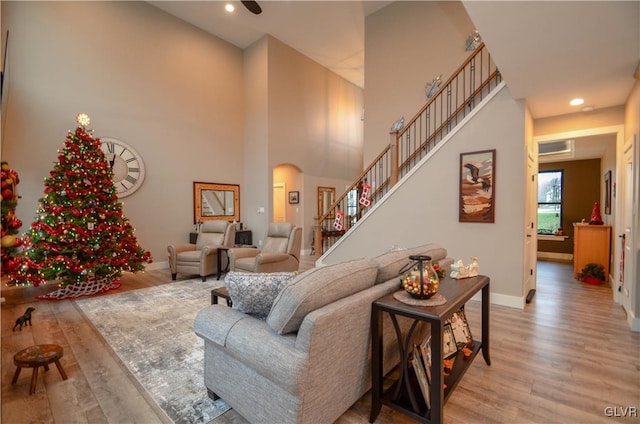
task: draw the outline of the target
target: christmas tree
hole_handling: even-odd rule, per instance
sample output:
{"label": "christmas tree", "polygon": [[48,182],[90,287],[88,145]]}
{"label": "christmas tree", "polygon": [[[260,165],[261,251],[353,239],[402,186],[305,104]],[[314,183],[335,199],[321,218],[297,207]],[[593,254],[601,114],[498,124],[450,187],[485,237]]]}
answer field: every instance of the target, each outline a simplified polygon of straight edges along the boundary
{"label": "christmas tree", "polygon": [[120,287],[119,279],[123,271],[135,272],[144,270],[144,264],[151,262],[150,254],[138,245],[133,228],[123,213],[112,179],[112,171],[100,147],[100,140],[92,136],[92,131],[85,128],[91,123],[87,114],[78,114],[77,119],[79,125],[74,132],[69,132],[54,168],[45,179],[44,197],[40,199],[36,219],[23,239],[24,250],[17,268],[11,277],[13,284],[37,286],[57,279],[60,288],[44,298],[61,298],[95,294]]}
{"label": "christmas tree", "polygon": [[0,273],[3,275],[13,272],[17,266],[17,261],[14,259],[17,255],[21,241],[17,236],[19,229],[22,225],[22,221],[15,216],[15,209],[18,201],[17,186],[19,179],[17,172],[13,170],[9,167],[8,163],[3,161],[0,166],[1,194],[1,236],[0,243],[2,248]]}

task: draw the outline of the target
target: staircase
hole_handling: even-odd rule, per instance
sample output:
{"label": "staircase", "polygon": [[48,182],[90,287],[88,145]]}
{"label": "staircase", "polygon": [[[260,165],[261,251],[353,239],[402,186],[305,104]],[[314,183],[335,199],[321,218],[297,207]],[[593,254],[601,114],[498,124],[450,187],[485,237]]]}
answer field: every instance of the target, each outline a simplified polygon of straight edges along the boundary
{"label": "staircase", "polygon": [[325,214],[316,218],[314,233],[314,250],[317,257],[321,256],[341,237],[354,226],[371,207],[382,200],[388,191],[439,144],[472,110],[500,84],[501,76],[483,42],[478,47],[426,103],[418,113],[401,128],[390,133],[390,143],[331,206]]}

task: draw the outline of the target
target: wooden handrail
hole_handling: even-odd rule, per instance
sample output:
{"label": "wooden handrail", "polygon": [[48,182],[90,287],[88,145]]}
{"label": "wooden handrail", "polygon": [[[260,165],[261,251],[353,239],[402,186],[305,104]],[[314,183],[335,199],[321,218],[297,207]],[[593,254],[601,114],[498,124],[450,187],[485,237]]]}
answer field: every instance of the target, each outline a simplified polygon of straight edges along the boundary
{"label": "wooden handrail", "polygon": [[[412,154],[399,165],[399,168],[402,169],[419,155],[419,152],[423,149],[430,143],[442,132],[444,128],[448,126],[452,119],[454,117],[460,113],[472,100],[478,94],[497,76],[498,72],[496,69],[485,81],[481,83],[480,87],[475,90],[470,98],[461,105],[452,113],[448,117],[429,137],[429,138],[422,143],[420,145]],[[398,138],[402,137],[399,133]]]}
{"label": "wooden handrail", "polygon": [[341,201],[345,199],[349,192],[354,189],[367,174],[380,160],[388,152],[392,145],[388,145],[374,160],[358,177],[345,191],[328,209],[328,210],[325,214],[318,218],[321,222],[327,219],[331,215],[336,212],[334,210]]}
{"label": "wooden handrail", "polygon": [[[315,218],[314,243],[315,252],[317,256],[323,255],[323,234],[329,234],[331,238],[340,237],[344,232],[349,230],[352,223],[360,218],[364,209],[357,205],[357,214],[349,216],[349,220],[345,219],[344,226],[340,231],[323,230],[323,226],[335,216],[337,206],[342,205],[346,212],[354,205],[345,204],[348,194],[365,181],[367,176],[372,177],[371,185],[375,182],[376,187],[369,195],[372,204],[390,188],[394,186],[398,181],[401,170],[409,167],[428,146],[442,136],[445,128],[450,127],[453,120],[487,88],[491,91],[491,82],[499,78],[499,72],[491,60],[490,55],[487,50],[487,70],[488,77],[482,77],[484,67],[482,53],[486,47],[482,42],[479,47],[473,52],[401,130],[390,133],[391,141],[383,150],[346,190],[333,203],[323,215]],[[447,108],[448,112],[443,115],[441,102],[440,124],[432,134],[427,127],[427,133],[422,133],[422,123],[418,122],[432,105],[445,98],[444,90],[450,90],[447,94]],[[467,90],[464,70],[480,55],[480,62],[479,87],[475,88],[476,78],[475,70],[472,65],[468,72],[472,79]],[[427,137],[424,141],[420,140],[420,146],[412,148],[409,144],[412,127],[415,135],[418,130],[418,138]],[[401,144],[405,137],[407,150],[414,149],[407,158],[400,163]],[[428,112],[425,118],[427,123],[433,122],[434,126],[438,124],[435,109],[432,122]],[[463,89],[451,86],[462,75]],[[381,180],[373,181],[378,179],[378,172],[373,169],[380,165]],[[454,93],[454,105],[450,104],[452,89]],[[462,104],[457,106],[459,98],[462,94]],[[384,168],[386,163],[388,171],[385,175]],[[455,107],[454,112],[449,111],[451,106]],[[473,90],[469,95],[465,94],[468,90]],[[444,122],[441,118],[446,115]]]}
{"label": "wooden handrail", "polygon": [[484,47],[484,41],[478,47],[449,78],[446,82],[442,84],[440,88],[414,116],[404,127],[400,132],[400,136],[405,133],[410,126],[416,121],[439,96],[445,89],[464,69],[482,50]]}

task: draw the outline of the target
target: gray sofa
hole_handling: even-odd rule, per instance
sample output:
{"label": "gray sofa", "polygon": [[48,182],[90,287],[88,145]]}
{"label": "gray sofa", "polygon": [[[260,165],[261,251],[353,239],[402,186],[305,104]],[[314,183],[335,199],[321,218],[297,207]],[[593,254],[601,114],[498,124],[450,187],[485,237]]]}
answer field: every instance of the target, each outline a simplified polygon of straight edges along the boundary
{"label": "gray sofa", "polygon": [[[254,423],[332,423],[370,389],[370,324],[371,302],[399,289],[399,270],[409,262],[408,255],[427,254],[446,268],[450,263],[445,248],[432,244],[414,248],[389,252],[372,259],[361,259],[309,270],[289,279],[278,293],[265,319],[242,311],[243,298],[234,299],[234,291],[229,287],[234,306],[212,305],[201,310],[195,319],[194,330],[205,342],[204,378],[210,397],[220,397],[247,420]],[[385,338],[384,371],[389,372],[400,360],[390,319],[384,317]],[[426,327],[420,325],[414,333],[417,340],[425,334]],[[401,326],[405,332],[411,323],[401,320]]]}

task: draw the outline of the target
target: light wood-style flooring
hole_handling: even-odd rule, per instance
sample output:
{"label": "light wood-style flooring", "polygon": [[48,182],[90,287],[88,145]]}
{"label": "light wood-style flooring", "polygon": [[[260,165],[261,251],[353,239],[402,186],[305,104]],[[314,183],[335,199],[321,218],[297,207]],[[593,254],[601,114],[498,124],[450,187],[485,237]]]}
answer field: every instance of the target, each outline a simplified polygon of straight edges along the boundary
{"label": "light wood-style flooring", "polygon": [[[523,310],[491,305],[491,366],[486,366],[480,357],[476,359],[445,406],[445,423],[583,423],[640,422],[638,416],[630,418],[620,417],[627,407],[640,408],[640,333],[631,332],[626,323],[624,309],[612,302],[611,288],[601,286],[592,286],[573,280],[571,264],[539,262],[537,292],[531,304]],[[56,287],[40,287],[2,288],[2,295],[6,300],[1,309],[2,342],[1,347],[1,422],[8,424],[33,423],[161,423],[169,421],[123,366],[71,300],[39,301],[34,297]],[[40,372],[35,395],[28,396],[31,369],[24,369],[16,386],[10,384],[15,369],[12,358],[16,352],[28,346],[43,343],[62,344],[65,353],[61,361],[70,379],[63,382],[54,366],[49,372]],[[123,276],[123,286],[120,291],[137,289],[171,282],[168,269]],[[370,398],[368,393],[336,422],[345,423],[368,423]],[[389,408],[384,407],[376,422],[382,424],[414,422]],[[32,326],[12,333],[13,324],[29,305],[35,307]],[[465,309],[472,329],[479,336],[480,302],[470,301]],[[216,424],[247,423],[233,409],[212,422]],[[302,268],[312,267],[314,262],[308,258]],[[616,414],[617,418],[607,418],[607,413]]]}

